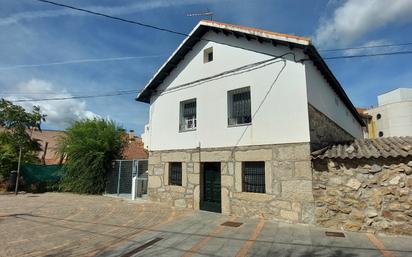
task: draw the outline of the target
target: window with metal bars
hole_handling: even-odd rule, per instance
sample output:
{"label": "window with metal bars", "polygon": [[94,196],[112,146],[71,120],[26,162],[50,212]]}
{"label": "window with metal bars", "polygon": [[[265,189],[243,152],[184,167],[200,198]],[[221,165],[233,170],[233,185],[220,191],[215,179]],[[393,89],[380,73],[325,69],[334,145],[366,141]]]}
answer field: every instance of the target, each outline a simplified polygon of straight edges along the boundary
{"label": "window with metal bars", "polygon": [[243,162],[242,167],[242,191],[245,192],[261,193],[265,193],[265,163],[263,162]]}
{"label": "window with metal bars", "polygon": [[180,119],[179,130],[182,131],[195,130],[197,126],[196,109],[196,99],[190,99],[192,100],[187,100],[180,103]]}
{"label": "window with metal bars", "polygon": [[251,117],[251,100],[250,87],[247,87],[229,91],[228,92],[228,125],[231,126],[245,124],[249,124],[252,122]]}
{"label": "window with metal bars", "polygon": [[171,162],[169,165],[169,185],[174,185],[181,186],[182,184],[182,163],[180,162]]}

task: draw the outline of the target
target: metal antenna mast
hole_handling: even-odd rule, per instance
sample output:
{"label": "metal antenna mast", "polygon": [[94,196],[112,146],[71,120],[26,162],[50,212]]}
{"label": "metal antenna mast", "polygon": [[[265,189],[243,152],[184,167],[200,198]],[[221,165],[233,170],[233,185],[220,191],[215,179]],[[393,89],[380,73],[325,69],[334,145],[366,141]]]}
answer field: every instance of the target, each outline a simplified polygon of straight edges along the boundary
{"label": "metal antenna mast", "polygon": [[209,20],[213,20],[213,12],[209,11],[209,9],[207,9],[207,11],[200,13],[189,13],[185,15],[188,17],[197,17],[201,16],[208,17]]}

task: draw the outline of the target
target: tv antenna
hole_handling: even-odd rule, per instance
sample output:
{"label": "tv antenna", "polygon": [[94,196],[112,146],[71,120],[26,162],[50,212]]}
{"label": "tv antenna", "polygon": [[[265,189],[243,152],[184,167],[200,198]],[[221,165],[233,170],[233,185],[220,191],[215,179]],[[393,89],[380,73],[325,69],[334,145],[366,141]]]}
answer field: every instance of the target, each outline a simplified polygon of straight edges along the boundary
{"label": "tv antenna", "polygon": [[209,10],[208,8],[205,12],[197,13],[189,13],[185,15],[188,17],[199,17],[201,16],[206,17],[210,20],[213,20],[213,12],[209,11]]}

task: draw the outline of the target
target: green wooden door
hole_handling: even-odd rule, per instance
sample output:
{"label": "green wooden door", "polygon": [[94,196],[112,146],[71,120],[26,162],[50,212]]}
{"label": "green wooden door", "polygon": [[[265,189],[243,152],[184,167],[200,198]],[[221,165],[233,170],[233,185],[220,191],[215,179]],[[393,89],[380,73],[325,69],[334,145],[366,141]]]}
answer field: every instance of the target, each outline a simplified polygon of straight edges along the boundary
{"label": "green wooden door", "polygon": [[220,163],[203,163],[203,195],[201,203],[201,210],[216,212],[221,212],[221,176]]}

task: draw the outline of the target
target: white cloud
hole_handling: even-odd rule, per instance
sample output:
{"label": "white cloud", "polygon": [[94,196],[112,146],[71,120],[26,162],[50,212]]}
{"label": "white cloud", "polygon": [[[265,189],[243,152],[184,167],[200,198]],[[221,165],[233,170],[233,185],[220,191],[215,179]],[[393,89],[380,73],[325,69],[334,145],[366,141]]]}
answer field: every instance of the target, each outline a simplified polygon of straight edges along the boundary
{"label": "white cloud", "polygon": [[317,44],[322,47],[345,46],[350,44],[359,39],[366,34],[382,27],[390,23],[401,21],[407,21],[412,20],[412,0],[398,0],[394,1],[382,0],[348,0],[336,9],[331,17],[321,19],[320,24],[315,33],[314,39]]}
{"label": "white cloud", "polygon": [[[17,102],[16,104],[23,106],[27,110],[31,110],[34,104],[40,106],[42,113],[47,115],[45,124],[57,128],[65,128],[72,122],[76,120],[87,118],[99,117],[98,115],[88,110],[87,109],[86,102],[76,99],[71,100],[54,101],[24,102]],[[47,98],[68,97],[72,96],[67,90],[58,88],[48,81],[34,79],[20,84],[15,87],[13,92],[6,99],[13,101],[19,99],[38,99]]]}
{"label": "white cloud", "polygon": [[[143,1],[127,5],[111,7],[103,6],[87,6],[82,8],[111,15],[131,14],[132,13],[149,10],[160,8],[165,8],[173,6],[177,6],[193,4],[199,4],[207,2],[214,2],[218,0],[152,0],[150,1]],[[47,10],[41,11],[30,11],[17,13],[5,18],[0,18],[0,25],[9,25],[24,20],[31,20],[41,18],[50,18],[71,15],[88,15],[87,13],[71,10],[66,8],[60,7],[60,9]],[[52,5],[42,4],[45,6],[50,6]]]}

